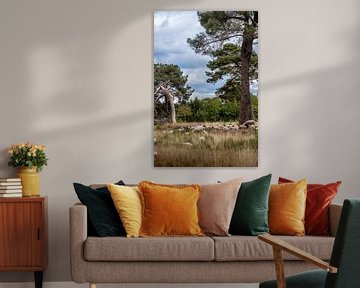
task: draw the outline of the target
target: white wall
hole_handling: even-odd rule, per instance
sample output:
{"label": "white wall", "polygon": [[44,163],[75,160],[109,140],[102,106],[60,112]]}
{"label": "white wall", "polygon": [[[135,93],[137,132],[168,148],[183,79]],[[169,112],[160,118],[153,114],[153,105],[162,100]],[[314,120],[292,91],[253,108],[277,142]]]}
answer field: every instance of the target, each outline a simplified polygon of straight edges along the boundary
{"label": "white wall", "polygon": [[[143,179],[172,183],[210,182],[229,179],[240,175],[250,179],[272,172],[275,182],[280,175],[296,179],[307,176],[311,182],[344,181],[336,201],[341,201],[346,197],[360,197],[360,180],[358,176],[360,165],[360,115],[358,111],[360,104],[360,2],[356,0],[305,0],[301,1],[289,0],[206,0],[191,1],[89,0],[64,0],[42,1],[0,0],[0,176],[13,176],[16,170],[7,167],[6,146],[22,141],[32,141],[48,145],[49,166],[41,173],[42,194],[49,196],[50,263],[45,276],[46,281],[69,281],[68,208],[77,201],[72,186],[73,181],[86,183],[124,180],[129,183],[135,183]],[[227,10],[260,10],[260,62],[259,67],[260,99],[259,168],[242,168],[174,169],[152,168],[152,10],[170,10]],[[21,281],[32,280],[30,273],[0,273],[0,282],[11,280]]]}

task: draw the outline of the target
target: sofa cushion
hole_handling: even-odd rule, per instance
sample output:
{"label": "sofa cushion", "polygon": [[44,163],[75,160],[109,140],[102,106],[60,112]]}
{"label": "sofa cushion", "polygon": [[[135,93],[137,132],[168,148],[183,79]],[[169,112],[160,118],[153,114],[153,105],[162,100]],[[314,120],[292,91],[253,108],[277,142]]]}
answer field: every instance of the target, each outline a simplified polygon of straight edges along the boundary
{"label": "sofa cushion", "polygon": [[[324,184],[307,184],[307,197],[306,201],[305,222],[305,235],[313,235],[326,236],[330,235],[329,212],[329,207],[336,194],[341,183],[341,181],[338,181],[334,183]],[[285,178],[279,177],[278,184],[294,182],[293,181]]]}
{"label": "sofa cushion", "polygon": [[141,192],[142,204],[142,215],[140,232],[140,236],[144,237],[151,236],[204,236],[199,225],[199,218],[197,204],[200,194],[200,186],[195,184],[193,185],[181,185],[181,186],[158,184],[147,181],[141,181],[138,186]]}
{"label": "sofa cushion", "polygon": [[305,228],[304,223],[306,203],[307,187],[307,179],[303,179],[293,183],[275,184],[271,185],[269,197],[269,210],[268,221],[270,234],[302,236],[305,234]]}
{"label": "sofa cushion", "polygon": [[[87,208],[89,227],[89,235],[94,235],[102,237],[111,236],[122,236],[126,235],[125,230],[119,217],[110,194],[106,186],[104,187],[99,185],[93,186],[86,186],[79,183],[74,183],[74,188],[77,195],[79,199]],[[120,181],[115,184],[120,185],[125,185],[123,181]]]}
{"label": "sofa cushion", "polygon": [[119,214],[121,220],[126,231],[127,237],[139,237],[139,233],[141,224],[141,214],[142,208],[140,192],[138,187],[134,187],[122,186],[109,183],[107,187],[111,194],[112,199]]}
{"label": "sofa cushion", "polygon": [[199,200],[197,204],[198,206],[200,215],[199,224],[201,228],[206,235],[229,236],[228,232],[231,220],[240,186],[242,182],[242,178],[237,178],[232,180],[221,183],[201,185],[201,192]]}
{"label": "sofa cushion", "polygon": [[[251,236],[233,236],[229,237],[213,237],[215,244],[215,261],[234,261],[263,260],[273,260],[273,253],[272,246],[264,242],[257,239],[257,237]],[[330,260],[331,253],[334,240],[334,237],[308,236],[301,237],[287,236],[275,236],[281,239],[325,261]],[[299,260],[296,257],[284,252],[283,256],[285,260]]]}
{"label": "sofa cushion", "polygon": [[248,182],[242,183],[238,194],[229,229],[229,233],[233,235],[257,235],[261,233],[269,233],[268,220],[268,207],[269,191],[271,179],[271,174],[259,178]]}
{"label": "sofa cushion", "polygon": [[84,258],[88,261],[214,261],[214,241],[209,237],[162,237],[140,238],[110,237],[102,238],[94,237],[90,237],[85,241],[84,248]]}

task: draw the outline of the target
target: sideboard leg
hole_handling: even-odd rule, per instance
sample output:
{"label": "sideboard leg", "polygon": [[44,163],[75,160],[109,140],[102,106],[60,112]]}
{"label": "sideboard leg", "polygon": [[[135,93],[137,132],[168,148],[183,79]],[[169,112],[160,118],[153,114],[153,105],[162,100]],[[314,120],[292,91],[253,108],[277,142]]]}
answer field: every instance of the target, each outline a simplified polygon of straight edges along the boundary
{"label": "sideboard leg", "polygon": [[96,288],[96,284],[94,283],[89,283],[89,288]]}
{"label": "sideboard leg", "polygon": [[42,288],[43,280],[43,271],[35,271],[34,273],[35,283],[35,287],[38,288]]}

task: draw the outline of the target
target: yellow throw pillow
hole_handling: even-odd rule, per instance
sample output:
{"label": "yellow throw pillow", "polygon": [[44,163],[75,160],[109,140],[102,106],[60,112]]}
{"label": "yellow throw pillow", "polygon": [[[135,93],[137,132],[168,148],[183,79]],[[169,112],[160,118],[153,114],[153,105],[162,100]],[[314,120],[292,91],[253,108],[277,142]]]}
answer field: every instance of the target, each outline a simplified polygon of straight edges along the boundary
{"label": "yellow throw pillow", "polygon": [[113,184],[108,184],[107,187],[110,192],[116,208],[127,234],[127,237],[139,237],[139,232],[141,225],[141,214],[142,208],[140,192],[138,188],[136,187],[121,186]]}
{"label": "yellow throw pillow", "polygon": [[143,212],[142,213],[142,223],[140,232],[140,236],[185,236],[189,235],[196,236],[204,236],[198,223],[199,221],[197,204],[200,194],[200,189],[199,185],[191,185],[177,186],[156,184],[148,181],[144,181],[138,184],[141,192]]}
{"label": "yellow throw pillow", "polygon": [[307,179],[303,179],[297,182],[281,184],[275,184],[271,185],[269,197],[269,226],[271,234],[289,235],[302,236],[305,234],[305,230],[304,223],[306,203],[307,191]]}

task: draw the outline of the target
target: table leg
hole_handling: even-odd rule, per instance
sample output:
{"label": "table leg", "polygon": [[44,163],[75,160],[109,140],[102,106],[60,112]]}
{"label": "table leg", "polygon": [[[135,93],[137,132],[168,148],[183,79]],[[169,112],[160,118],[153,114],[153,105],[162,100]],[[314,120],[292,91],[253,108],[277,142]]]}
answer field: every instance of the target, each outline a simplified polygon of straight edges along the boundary
{"label": "table leg", "polygon": [[34,272],[35,284],[35,288],[42,288],[43,280],[43,271],[36,271]]}

